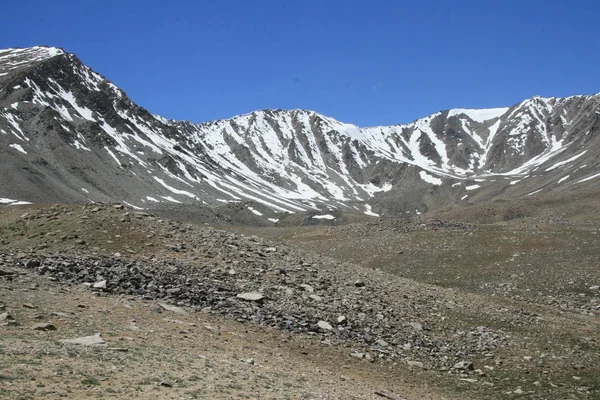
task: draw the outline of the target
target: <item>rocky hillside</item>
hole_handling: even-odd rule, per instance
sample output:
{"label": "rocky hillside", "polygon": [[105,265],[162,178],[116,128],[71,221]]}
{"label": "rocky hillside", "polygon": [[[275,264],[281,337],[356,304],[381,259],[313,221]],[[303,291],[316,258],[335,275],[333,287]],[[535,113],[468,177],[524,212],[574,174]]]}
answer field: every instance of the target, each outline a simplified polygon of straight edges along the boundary
{"label": "rocky hillside", "polygon": [[[391,215],[422,213],[446,204],[513,198],[547,191],[570,191],[599,186],[599,160],[600,95],[563,98],[532,98],[507,108],[480,110],[456,109],[438,112],[409,124],[361,128],[307,110],[263,110],[221,121],[201,123],[170,121],[154,115],[134,103],[115,85],[80,62],[75,56],[55,47],[0,50],[0,190],[0,202],[10,204],[21,202],[56,202],[123,201],[137,207],[150,208],[187,204],[211,206],[234,201],[252,201],[276,212],[295,212],[323,208]],[[272,223],[278,219],[254,208],[251,212]]]}

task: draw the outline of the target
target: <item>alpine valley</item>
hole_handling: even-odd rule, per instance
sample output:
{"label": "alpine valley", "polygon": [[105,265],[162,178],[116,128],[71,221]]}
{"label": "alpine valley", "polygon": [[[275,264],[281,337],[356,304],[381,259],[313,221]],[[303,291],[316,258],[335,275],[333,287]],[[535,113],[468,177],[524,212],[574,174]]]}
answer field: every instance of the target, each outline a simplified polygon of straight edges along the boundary
{"label": "alpine valley", "polygon": [[600,399],[600,95],[553,98],[535,97],[505,108],[442,110],[408,124],[361,128],[306,110],[263,110],[225,120],[201,123],[167,120],[133,103],[121,89],[59,48],[0,49],[0,399],[344,399],[433,400]]}

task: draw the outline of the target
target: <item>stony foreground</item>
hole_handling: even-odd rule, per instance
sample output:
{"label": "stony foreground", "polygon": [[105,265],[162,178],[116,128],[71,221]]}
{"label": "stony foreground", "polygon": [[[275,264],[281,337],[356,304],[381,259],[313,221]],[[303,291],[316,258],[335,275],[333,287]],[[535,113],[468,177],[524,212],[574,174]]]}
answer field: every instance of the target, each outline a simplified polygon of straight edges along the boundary
{"label": "stony foreground", "polygon": [[[505,298],[488,297],[419,283],[384,272],[311,254],[285,244],[271,242],[260,238],[162,220],[145,213],[137,213],[110,206],[44,208],[4,215],[1,242],[4,246],[0,262],[2,270],[36,272],[50,284],[73,289],[99,301],[141,302],[150,315],[172,313],[194,320],[215,318],[250,329],[264,327],[281,340],[301,340],[319,348],[316,352],[331,351],[353,370],[384,368],[432,389],[427,392],[438,398],[460,392],[463,398],[512,398],[522,396],[530,398],[593,398],[598,395],[598,343],[593,339],[598,333],[597,317],[564,312],[543,306],[528,305]],[[321,388],[306,398],[348,398]],[[9,291],[20,276],[9,272],[4,278],[3,291]],[[445,227],[435,222],[431,229],[446,229],[450,232],[470,228],[452,224]],[[15,334],[24,330],[10,323],[4,329]],[[183,331],[193,334],[196,327],[184,324]],[[217,336],[220,330],[209,324],[214,329],[202,328]],[[18,305],[12,304],[7,314],[11,316]],[[46,323],[47,316],[41,316],[39,323]],[[96,332],[80,332],[86,337]]]}

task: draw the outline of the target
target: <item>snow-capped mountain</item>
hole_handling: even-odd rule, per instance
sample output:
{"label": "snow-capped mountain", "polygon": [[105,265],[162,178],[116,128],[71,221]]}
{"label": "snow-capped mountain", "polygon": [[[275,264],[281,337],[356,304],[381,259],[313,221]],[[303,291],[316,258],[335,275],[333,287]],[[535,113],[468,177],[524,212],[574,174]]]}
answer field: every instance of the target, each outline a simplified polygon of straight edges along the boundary
{"label": "snow-capped mountain", "polygon": [[338,208],[367,213],[419,213],[444,204],[497,198],[506,199],[546,191],[597,187],[600,182],[599,153],[600,95],[563,98],[534,97],[511,107],[481,110],[457,109],[438,112],[408,124],[361,128],[307,110],[263,110],[225,120],[197,124],[166,120],[131,102],[121,90],[71,55],[57,48],[37,47],[0,51],[0,202],[57,202],[124,201],[143,209],[160,204],[185,203],[213,205],[225,202],[253,200],[281,213],[321,208]]}

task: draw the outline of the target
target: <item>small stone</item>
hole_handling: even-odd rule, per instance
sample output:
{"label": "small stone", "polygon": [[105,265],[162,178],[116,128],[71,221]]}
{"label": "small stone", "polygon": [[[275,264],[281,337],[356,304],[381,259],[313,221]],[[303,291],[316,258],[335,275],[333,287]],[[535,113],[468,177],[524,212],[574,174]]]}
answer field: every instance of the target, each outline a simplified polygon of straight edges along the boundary
{"label": "small stone", "polygon": [[341,325],[347,323],[347,318],[344,316],[339,316],[337,319],[337,323]]}
{"label": "small stone", "polygon": [[457,370],[474,370],[474,366],[472,362],[468,361],[463,361],[456,363],[453,368]]}
{"label": "small stone", "polygon": [[422,331],[423,329],[423,325],[419,323],[413,322],[409,323],[409,324],[414,330],[418,331]]}
{"label": "small stone", "polygon": [[169,388],[171,388],[174,386],[169,382],[165,381],[161,381],[160,383],[160,387],[161,386]]}
{"label": "small stone", "polygon": [[107,285],[107,284],[106,280],[101,280],[103,281],[99,281],[93,284],[92,287],[96,289],[106,289]]}
{"label": "small stone", "polygon": [[322,301],[322,297],[314,294],[311,294],[309,297],[314,300],[317,301]]}
{"label": "small stone", "polygon": [[159,305],[162,309],[180,314],[182,315],[187,314],[187,310],[186,312],[183,308],[171,305],[164,303],[159,303]]}
{"label": "small stone", "polygon": [[514,390],[513,393],[519,395],[524,393],[524,392],[521,388],[517,388],[519,389]]}
{"label": "small stone", "polygon": [[598,290],[600,289],[600,285],[593,285],[589,287],[589,290]]}
{"label": "small stone", "polygon": [[458,380],[461,381],[469,383],[476,383],[477,381],[477,379],[471,378],[462,378]]}
{"label": "small stone", "polygon": [[35,330],[48,331],[53,331],[57,330],[56,326],[50,323],[41,323],[33,326],[31,329]]}
{"label": "small stone", "polygon": [[253,365],[255,364],[255,360],[252,358],[247,359],[243,360],[243,362],[248,364]]}
{"label": "small stone", "polygon": [[378,339],[376,342],[376,344],[382,347],[387,347],[388,345],[388,344],[385,340],[381,339]]}
{"label": "small stone", "polygon": [[29,303],[23,303],[23,307],[26,308],[30,309],[34,309],[36,308],[33,304]]}
{"label": "small stone", "polygon": [[314,292],[314,288],[311,286],[307,284],[299,284],[300,288],[307,292],[311,293]]}
{"label": "small stone", "polygon": [[246,301],[259,301],[264,299],[264,295],[262,293],[256,292],[248,292],[244,293],[239,293],[236,297]]}
{"label": "small stone", "polygon": [[322,321],[322,320],[318,322],[317,325],[320,329],[327,331],[329,331],[333,330],[333,329],[332,325],[325,321]]}
{"label": "small stone", "polygon": [[8,313],[5,312],[5,313],[0,314],[0,325],[5,326],[11,325],[15,325],[16,323],[16,321],[14,317]]}
{"label": "small stone", "polygon": [[422,362],[409,360],[407,363],[409,367],[414,367],[423,368],[424,366],[424,364]]}
{"label": "small stone", "polygon": [[365,283],[363,281],[359,280],[357,280],[354,285],[356,286],[354,287],[365,287]]}

